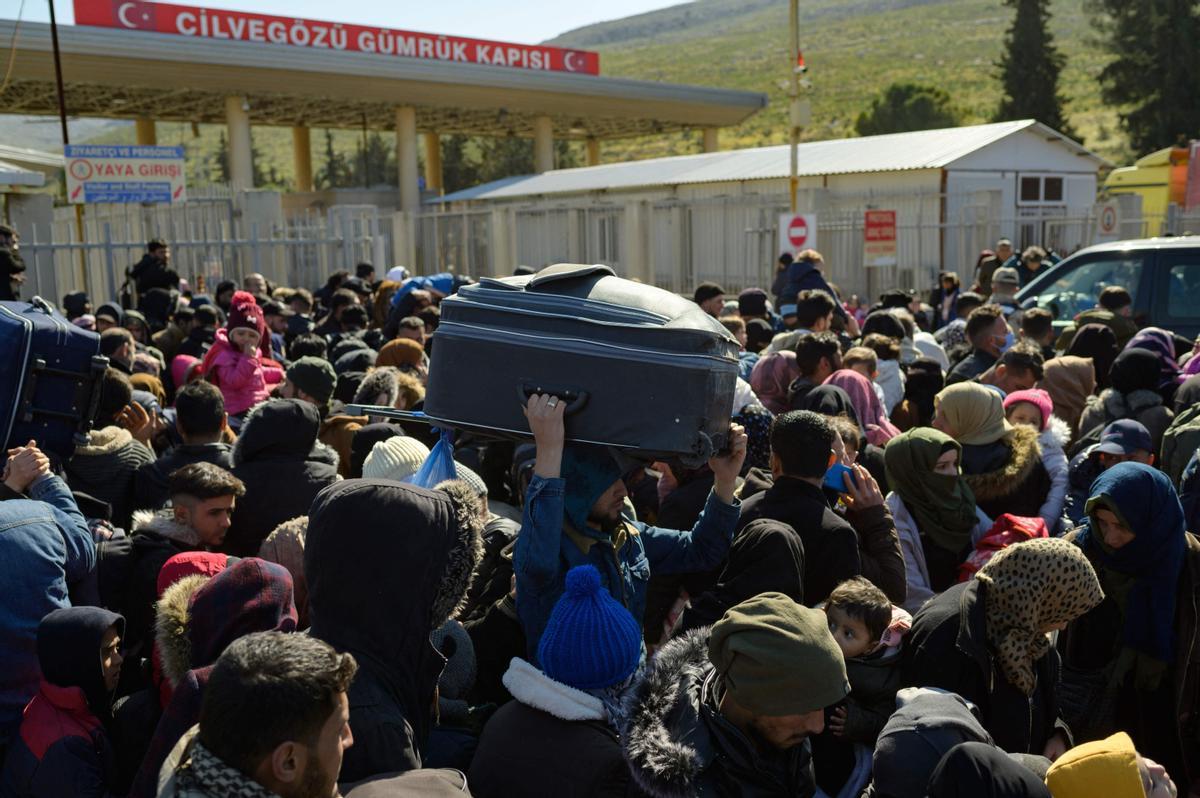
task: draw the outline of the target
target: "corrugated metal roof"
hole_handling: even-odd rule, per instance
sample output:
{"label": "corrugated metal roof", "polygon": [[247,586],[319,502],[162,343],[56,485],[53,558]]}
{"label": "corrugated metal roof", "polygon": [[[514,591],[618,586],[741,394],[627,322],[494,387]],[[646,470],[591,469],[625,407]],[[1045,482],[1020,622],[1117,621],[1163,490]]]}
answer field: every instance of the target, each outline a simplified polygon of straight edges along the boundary
{"label": "corrugated metal roof", "polygon": [[0,159],[20,165],[28,165],[50,169],[62,169],[64,165],[64,159],[62,153],[55,153],[4,144],[0,144]]}
{"label": "corrugated metal roof", "polygon": [[[554,171],[488,183],[438,198],[432,202],[511,198],[523,196],[637,188],[697,183],[788,178],[790,169],[790,146],[781,145],[695,155],[663,158]],[[1060,138],[1064,145],[1095,160],[1098,164],[1106,163],[1074,141],[1031,119],[982,125],[803,143],[798,148],[800,176],[813,176],[902,171],[943,168],[972,153],[1017,132],[1030,128]]]}

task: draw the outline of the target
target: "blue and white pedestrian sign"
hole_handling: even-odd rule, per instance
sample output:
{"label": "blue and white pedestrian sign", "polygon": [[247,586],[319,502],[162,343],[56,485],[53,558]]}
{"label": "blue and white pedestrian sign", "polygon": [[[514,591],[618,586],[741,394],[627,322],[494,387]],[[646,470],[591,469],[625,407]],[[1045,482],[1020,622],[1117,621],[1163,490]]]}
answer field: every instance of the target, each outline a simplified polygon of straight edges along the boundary
{"label": "blue and white pedestrian sign", "polygon": [[106,145],[66,145],[65,154],[68,200],[73,203],[176,203],[186,200],[184,148],[179,146]]}

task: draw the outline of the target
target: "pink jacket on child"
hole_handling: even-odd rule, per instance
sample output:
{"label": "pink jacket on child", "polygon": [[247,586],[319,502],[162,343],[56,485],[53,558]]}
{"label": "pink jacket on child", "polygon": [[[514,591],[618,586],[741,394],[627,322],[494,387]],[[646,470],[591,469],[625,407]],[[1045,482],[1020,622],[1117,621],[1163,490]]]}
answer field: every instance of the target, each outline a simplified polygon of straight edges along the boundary
{"label": "pink jacket on child", "polygon": [[219,388],[224,398],[226,412],[230,415],[236,415],[269,398],[269,386],[281,382],[284,376],[283,371],[275,366],[264,366],[258,357],[248,357],[229,342],[227,330],[223,328],[216,331],[214,343],[204,359],[204,376]]}

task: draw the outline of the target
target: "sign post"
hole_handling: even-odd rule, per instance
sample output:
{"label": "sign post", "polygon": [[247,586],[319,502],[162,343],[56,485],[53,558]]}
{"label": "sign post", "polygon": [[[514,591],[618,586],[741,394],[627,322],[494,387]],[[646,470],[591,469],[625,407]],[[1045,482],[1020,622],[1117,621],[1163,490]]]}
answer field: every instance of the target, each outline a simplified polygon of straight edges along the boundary
{"label": "sign post", "polygon": [[179,146],[97,145],[67,145],[64,150],[68,200],[72,203],[178,203],[186,200],[184,148]]}
{"label": "sign post", "polygon": [[868,267],[884,267],[897,265],[896,210],[869,210],[865,212],[864,235],[864,265]]}
{"label": "sign post", "polygon": [[779,251],[795,253],[802,250],[815,248],[816,244],[817,222],[817,214],[782,214],[779,219]]}

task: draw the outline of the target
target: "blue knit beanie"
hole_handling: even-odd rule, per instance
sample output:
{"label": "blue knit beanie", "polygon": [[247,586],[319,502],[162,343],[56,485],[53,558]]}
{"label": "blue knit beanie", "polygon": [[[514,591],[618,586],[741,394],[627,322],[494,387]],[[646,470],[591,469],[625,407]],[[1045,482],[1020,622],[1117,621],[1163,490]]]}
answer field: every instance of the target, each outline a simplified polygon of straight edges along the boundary
{"label": "blue knit beanie", "polygon": [[592,506],[622,475],[616,462],[606,449],[592,446],[568,445],[564,450],[560,473],[565,483],[564,510],[567,519],[576,530],[585,534],[589,532],[587,522]]}
{"label": "blue knit beanie", "polygon": [[592,565],[580,565],[567,572],[565,591],[556,604],[538,645],[538,658],[543,672],[551,679],[574,688],[583,690],[604,688],[623,682],[636,670],[641,657],[642,630],[629,611],[617,602],[601,584],[599,571]]}

